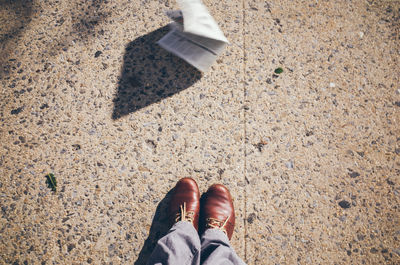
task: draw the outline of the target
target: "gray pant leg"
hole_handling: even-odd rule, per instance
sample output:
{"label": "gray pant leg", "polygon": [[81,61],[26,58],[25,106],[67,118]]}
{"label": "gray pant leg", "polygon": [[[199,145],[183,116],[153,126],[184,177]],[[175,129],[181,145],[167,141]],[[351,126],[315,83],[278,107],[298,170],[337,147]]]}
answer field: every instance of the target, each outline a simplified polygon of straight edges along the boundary
{"label": "gray pant leg", "polygon": [[225,233],[220,230],[216,229],[207,229],[204,233],[201,238],[201,265],[245,265],[245,264],[237,255],[234,250],[231,246],[228,238]]}
{"label": "gray pant leg", "polygon": [[147,263],[149,265],[200,265],[200,240],[198,234],[196,230],[190,222],[180,221],[173,226],[165,236],[158,241],[156,246],[153,251]]}

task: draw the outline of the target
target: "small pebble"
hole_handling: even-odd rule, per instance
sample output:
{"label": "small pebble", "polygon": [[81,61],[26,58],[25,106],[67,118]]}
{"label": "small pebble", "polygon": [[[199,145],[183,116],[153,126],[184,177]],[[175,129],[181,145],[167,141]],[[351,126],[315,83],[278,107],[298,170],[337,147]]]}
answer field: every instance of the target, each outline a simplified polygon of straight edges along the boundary
{"label": "small pebble", "polygon": [[290,169],[291,169],[295,166],[294,165],[292,161],[289,161],[285,163],[286,167]]}
{"label": "small pebble", "polygon": [[250,225],[251,224],[253,223],[255,218],[256,218],[256,214],[255,213],[251,213],[251,215],[250,213],[247,219],[247,221]]}
{"label": "small pebble", "polygon": [[350,208],[351,206],[351,205],[348,201],[344,200],[343,200],[339,202],[339,206],[344,209]]}
{"label": "small pebble", "polygon": [[15,115],[18,114],[23,111],[24,108],[23,107],[19,107],[19,108],[11,110],[11,114]]}
{"label": "small pebble", "polygon": [[101,51],[97,51],[94,56],[95,58],[99,57],[102,53]]}
{"label": "small pebble", "polygon": [[350,174],[349,172],[349,176],[352,178],[355,178],[361,175],[357,172],[351,172]]}
{"label": "small pebble", "polygon": [[80,150],[81,148],[82,147],[78,144],[74,144],[71,146],[75,149],[73,150]]}
{"label": "small pebble", "polygon": [[375,248],[371,248],[370,251],[370,252],[374,254],[378,252],[379,251]]}
{"label": "small pebble", "polygon": [[71,244],[73,243],[69,244],[68,244],[67,248],[68,252],[73,251],[71,250],[75,248],[75,244]]}
{"label": "small pebble", "polygon": [[45,103],[41,105],[40,108],[41,109],[49,108],[49,105],[46,103]]}

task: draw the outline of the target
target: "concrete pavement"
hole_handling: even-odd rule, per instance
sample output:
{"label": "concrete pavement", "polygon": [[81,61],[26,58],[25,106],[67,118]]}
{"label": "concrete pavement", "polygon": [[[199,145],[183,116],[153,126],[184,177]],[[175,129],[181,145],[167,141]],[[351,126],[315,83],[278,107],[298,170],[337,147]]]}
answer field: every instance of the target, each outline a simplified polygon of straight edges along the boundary
{"label": "concrete pavement", "polygon": [[[0,127],[0,262],[6,264],[143,264],[151,252],[156,240],[167,231],[165,210],[170,190],[181,177],[194,177],[203,192],[213,183],[223,183],[230,189],[235,201],[237,223],[232,243],[238,254],[249,264],[395,264],[400,262],[399,187],[400,154],[399,19],[399,1],[204,1],[230,42],[225,52],[207,73],[202,73],[154,44],[167,30],[168,19],[162,14],[165,10],[178,8],[175,1],[72,1],[0,1],[1,122]],[[57,193],[47,187],[45,176],[53,172],[58,182]],[[273,72],[279,66],[284,70],[279,75]]]}

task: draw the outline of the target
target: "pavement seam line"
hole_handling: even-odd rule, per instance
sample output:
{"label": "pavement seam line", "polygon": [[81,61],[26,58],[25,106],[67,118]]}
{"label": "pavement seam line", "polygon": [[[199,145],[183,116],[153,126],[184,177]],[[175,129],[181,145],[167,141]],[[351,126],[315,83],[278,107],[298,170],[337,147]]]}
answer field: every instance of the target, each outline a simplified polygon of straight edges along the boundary
{"label": "pavement seam line", "polygon": [[242,11],[243,9],[242,17],[243,21],[242,26],[242,36],[243,44],[242,42],[243,56],[243,101],[244,107],[243,105],[244,135],[244,159],[243,172],[244,190],[244,234],[243,241],[244,239],[244,258],[247,263],[247,220],[247,184],[246,186],[247,178],[246,174],[247,172],[247,120],[246,114],[247,94],[246,81],[245,83],[246,77],[246,70],[247,66],[246,64],[247,58],[246,49],[245,26],[245,20],[246,16],[245,11],[245,0],[242,0]]}

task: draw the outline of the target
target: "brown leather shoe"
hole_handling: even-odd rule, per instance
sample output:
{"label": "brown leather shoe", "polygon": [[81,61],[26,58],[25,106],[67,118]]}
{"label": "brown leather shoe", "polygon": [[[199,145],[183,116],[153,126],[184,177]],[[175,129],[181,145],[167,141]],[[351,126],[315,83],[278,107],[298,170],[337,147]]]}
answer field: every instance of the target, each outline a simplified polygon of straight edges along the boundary
{"label": "brown leather shoe", "polygon": [[198,230],[198,226],[200,207],[200,195],[199,190],[197,184],[195,180],[191,178],[182,178],[178,182],[174,188],[171,198],[169,206],[170,222],[171,226],[175,223],[179,221],[187,221],[192,223],[196,230]]}
{"label": "brown leather shoe", "polygon": [[206,229],[213,228],[219,229],[226,233],[229,239],[231,239],[233,232],[235,224],[235,216],[233,203],[232,198],[229,191],[226,187],[221,184],[214,184],[209,188],[207,192],[203,195],[201,203],[201,232],[204,232]]}

